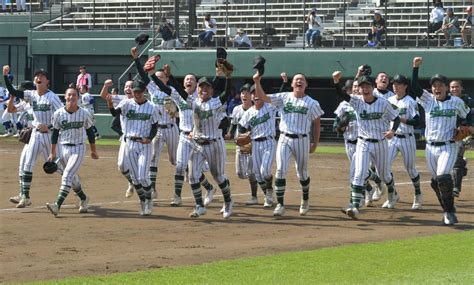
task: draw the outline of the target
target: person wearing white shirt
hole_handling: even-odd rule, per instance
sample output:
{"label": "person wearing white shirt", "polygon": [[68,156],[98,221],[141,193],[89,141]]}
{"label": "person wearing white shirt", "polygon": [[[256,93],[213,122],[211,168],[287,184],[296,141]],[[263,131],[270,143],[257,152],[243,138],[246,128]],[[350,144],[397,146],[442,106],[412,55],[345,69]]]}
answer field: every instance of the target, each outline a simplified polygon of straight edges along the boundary
{"label": "person wearing white shirt", "polygon": [[237,32],[236,36],[230,41],[234,42],[236,47],[243,48],[252,48],[252,43],[250,39],[243,29],[238,29]]}
{"label": "person wearing white shirt", "polygon": [[203,25],[205,30],[201,33],[198,35],[199,40],[203,42],[204,46],[209,46],[211,43],[212,38],[217,32],[217,23],[215,19],[212,19],[210,14],[206,14],[205,16]]}
{"label": "person wearing white shirt", "polygon": [[309,47],[313,45],[316,38],[321,36],[323,30],[322,21],[320,17],[316,15],[317,8],[312,8],[310,13],[307,18],[308,29],[307,30],[305,34],[306,42],[306,46]]}

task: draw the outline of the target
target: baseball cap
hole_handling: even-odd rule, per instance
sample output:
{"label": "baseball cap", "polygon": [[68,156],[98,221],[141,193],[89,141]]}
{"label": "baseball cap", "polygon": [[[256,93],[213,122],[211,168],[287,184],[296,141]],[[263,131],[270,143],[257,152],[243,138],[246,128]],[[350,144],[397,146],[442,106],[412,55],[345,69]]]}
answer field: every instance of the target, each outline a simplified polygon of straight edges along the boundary
{"label": "baseball cap", "polygon": [[312,13],[317,12],[317,8],[312,8],[311,11]]}
{"label": "baseball cap", "polygon": [[146,85],[143,81],[139,80],[134,80],[133,84],[132,85],[132,91],[138,91],[142,92],[146,89]]}
{"label": "baseball cap", "polygon": [[266,61],[262,56],[258,55],[254,57],[253,62],[253,68],[258,70],[261,77],[264,73],[264,65]]}
{"label": "baseball cap", "polygon": [[374,85],[374,81],[370,76],[364,75],[360,77],[359,77],[357,81],[359,86],[363,84],[364,83],[365,83],[369,84],[373,86]]}
{"label": "baseball cap", "polygon": [[408,85],[409,81],[405,76],[400,74],[397,74],[393,77],[392,82],[392,83],[396,83]]}
{"label": "baseball cap", "polygon": [[354,81],[350,79],[346,80],[346,81],[343,88],[344,90],[348,89],[352,89],[353,83]]}
{"label": "baseball cap", "polygon": [[43,75],[44,76],[49,80],[49,74],[46,70],[42,69],[40,69],[35,72],[33,77],[35,77],[39,75]]}
{"label": "baseball cap", "polygon": [[240,92],[242,92],[246,90],[246,91],[250,91],[251,86],[248,82],[247,84],[245,84],[240,88]]}
{"label": "baseball cap", "polygon": [[34,90],[35,88],[34,83],[30,81],[25,81],[21,83],[20,82],[19,90],[23,91],[28,90]]}
{"label": "baseball cap", "polygon": [[245,33],[245,32],[243,28],[239,28],[237,31],[237,33],[243,33],[241,34]]}
{"label": "baseball cap", "polygon": [[448,7],[446,11],[449,12],[454,12],[454,9],[452,7]]}
{"label": "baseball cap", "polygon": [[212,87],[213,87],[212,83],[206,78],[208,77],[201,77],[198,82],[198,86],[200,86],[204,84],[206,84]]}
{"label": "baseball cap", "polygon": [[374,14],[382,15],[381,11],[380,10],[376,10],[375,9]]}
{"label": "baseball cap", "polygon": [[430,85],[434,85],[432,84],[436,81],[440,81],[442,82],[446,85],[448,85],[448,79],[444,76],[440,74],[437,74],[433,75],[430,79]]}
{"label": "baseball cap", "polygon": [[250,93],[254,93],[256,88],[255,85],[252,85],[250,88]]}

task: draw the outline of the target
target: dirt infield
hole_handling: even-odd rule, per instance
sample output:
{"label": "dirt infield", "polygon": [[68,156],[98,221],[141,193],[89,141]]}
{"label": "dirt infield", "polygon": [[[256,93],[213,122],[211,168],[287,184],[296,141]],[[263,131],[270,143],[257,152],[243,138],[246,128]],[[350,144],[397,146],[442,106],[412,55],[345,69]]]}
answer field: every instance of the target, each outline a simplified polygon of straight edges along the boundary
{"label": "dirt infield", "polygon": [[126,182],[116,169],[116,155],[118,147],[97,147],[101,159],[94,162],[88,157],[80,170],[84,191],[91,196],[91,210],[86,214],[78,214],[73,205],[77,199],[73,194],[69,196],[58,218],[54,218],[43,205],[55,200],[60,182],[59,175],[45,175],[40,168],[41,161],[36,166],[33,179],[31,194],[33,204],[31,208],[16,210],[7,198],[18,193],[18,161],[21,145],[15,143],[0,141],[1,165],[0,190],[0,251],[1,255],[0,282],[15,282],[139,270],[169,266],[194,264],[248,256],[269,255],[280,252],[312,249],[354,243],[361,243],[453,232],[474,228],[474,181],[473,177],[474,163],[469,161],[470,172],[457,206],[460,224],[455,227],[440,226],[442,213],[428,184],[429,176],[423,158],[416,159],[422,178],[422,190],[425,194],[424,210],[410,211],[413,189],[409,178],[402,168],[401,160],[397,159],[393,169],[401,201],[394,210],[380,209],[381,200],[376,208],[362,209],[359,221],[350,220],[339,211],[349,200],[349,190],[347,186],[348,163],[345,155],[311,154],[309,173],[311,177],[310,200],[311,210],[306,217],[300,217],[298,212],[300,198],[299,185],[293,168],[289,171],[288,187],[286,195],[286,216],[279,219],[273,218],[271,209],[265,209],[261,206],[244,206],[250,191],[246,181],[240,180],[234,175],[234,154],[228,151],[226,170],[231,182],[232,193],[236,202],[233,215],[230,220],[224,220],[219,212],[222,205],[222,196],[211,204],[206,215],[197,219],[187,217],[194,205],[189,185],[183,188],[184,206],[177,208],[168,207],[169,199],[173,194],[173,180],[174,170],[165,159],[167,155],[163,153],[159,168],[158,197],[152,217],[139,217],[137,198],[125,199]]}

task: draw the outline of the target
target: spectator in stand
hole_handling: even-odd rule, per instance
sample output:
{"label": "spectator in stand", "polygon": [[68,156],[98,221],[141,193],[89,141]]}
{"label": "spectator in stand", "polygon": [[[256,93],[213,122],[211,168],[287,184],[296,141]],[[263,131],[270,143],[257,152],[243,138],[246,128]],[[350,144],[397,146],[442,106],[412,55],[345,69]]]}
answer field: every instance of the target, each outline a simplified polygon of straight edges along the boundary
{"label": "spectator in stand", "polygon": [[16,0],[17,12],[26,12],[26,5],[25,0]]}
{"label": "spectator in stand", "polygon": [[241,48],[252,48],[252,43],[246,32],[241,28],[240,27],[237,31],[237,33],[233,39],[230,41],[234,43],[236,47]]}
{"label": "spectator in stand", "polygon": [[[386,22],[381,13],[379,10],[375,10],[374,13],[374,18],[371,25],[371,29],[369,30],[368,37],[368,43],[363,47],[376,47],[376,48],[380,47],[381,43],[382,34],[385,33],[386,27]],[[375,41],[372,40],[375,35]]]}
{"label": "spectator in stand", "polygon": [[204,19],[203,26],[205,30],[201,33],[199,35],[199,40],[204,43],[202,44],[205,46],[210,46],[211,44],[212,38],[217,32],[217,22],[213,19],[212,19],[210,14],[206,14]]}
{"label": "spectator in stand", "polygon": [[442,27],[440,31],[444,33],[445,38],[446,42],[443,46],[446,47],[450,46],[450,39],[452,34],[455,33],[459,33],[459,25],[458,18],[459,17],[455,16],[454,11],[452,7],[448,7],[447,10],[447,14],[444,18]]}
{"label": "spectator in stand", "polygon": [[306,42],[306,47],[309,47],[314,46],[312,47],[320,46],[320,44],[316,44],[315,41],[320,38],[323,30],[322,21],[320,17],[316,15],[317,10],[316,8],[312,8],[309,14],[308,14],[306,22],[308,26],[308,28],[305,34]]}
{"label": "spectator in stand", "polygon": [[462,37],[463,39],[463,43],[462,47],[466,47],[465,48],[469,47],[473,48],[472,40],[473,36],[472,21],[472,6],[468,6],[465,10],[467,14],[466,20],[461,28]]}
{"label": "spectator in stand", "polygon": [[7,12],[6,3],[7,0],[1,0],[2,6],[2,12]]}
{"label": "spectator in stand", "polygon": [[[428,31],[427,33],[425,32],[424,34],[425,38],[428,37],[428,33],[433,34],[440,29],[441,29],[443,22],[444,14],[445,12],[441,0],[437,0],[434,4],[434,8],[431,10],[430,15]],[[430,39],[431,38],[435,37],[432,35],[430,35]]]}
{"label": "spectator in stand", "polygon": [[160,47],[163,49],[173,49],[175,46],[175,31],[173,25],[165,18],[167,17],[162,17],[160,26],[159,27],[157,32],[161,34],[162,38],[162,43]]}
{"label": "spectator in stand", "polygon": [[80,90],[81,86],[86,85],[88,88],[89,91],[92,87],[92,81],[91,76],[90,74],[86,72],[86,67],[82,65],[82,66],[79,67],[80,73],[77,77],[76,85],[76,89]]}

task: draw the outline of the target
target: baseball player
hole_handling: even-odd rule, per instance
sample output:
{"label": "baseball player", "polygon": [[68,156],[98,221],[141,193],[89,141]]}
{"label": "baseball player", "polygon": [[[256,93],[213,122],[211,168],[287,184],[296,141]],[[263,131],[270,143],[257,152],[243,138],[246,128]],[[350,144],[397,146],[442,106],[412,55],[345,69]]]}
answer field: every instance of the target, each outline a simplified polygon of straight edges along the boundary
{"label": "baseball player", "polygon": [[232,214],[233,206],[229,181],[224,174],[226,155],[225,143],[222,137],[222,132],[218,127],[225,109],[222,107],[232,93],[230,73],[226,73],[226,78],[225,91],[218,96],[214,97],[214,85],[205,77],[200,78],[198,82],[198,98],[192,103],[193,117],[193,130],[190,135],[197,146],[191,152],[189,167],[190,165],[190,183],[196,203],[196,207],[190,215],[192,217],[198,217],[207,213],[203,203],[200,179],[205,161],[208,162],[211,174],[221,190],[224,198],[224,204],[221,211],[225,219],[229,218]]}
{"label": "baseball player", "polygon": [[261,100],[259,96],[255,94],[255,86],[250,86],[251,97],[254,105],[247,110],[239,121],[239,125],[240,133],[245,133],[249,130],[252,141],[252,155],[251,155],[253,170],[257,181],[265,195],[264,203],[264,207],[273,207],[273,185],[272,166],[275,154],[276,146],[275,140],[276,128],[275,122],[276,110],[272,105]]}
{"label": "baseball player", "polygon": [[[184,79],[184,89],[170,73],[169,67],[165,67],[165,73],[168,73],[170,86],[174,87],[178,93],[171,93],[171,98],[178,108],[180,121],[179,122],[180,135],[177,150],[177,160],[175,178],[175,193],[170,205],[173,206],[180,206],[182,203],[181,193],[185,179],[188,175],[188,163],[191,152],[195,145],[194,141],[189,136],[193,128],[193,118],[192,103],[197,97],[197,77],[193,74],[187,74]],[[204,202],[204,206],[208,205],[212,202],[214,194],[216,190],[208,181],[203,172],[199,180],[201,184],[207,191],[207,192]],[[208,165],[206,161],[204,169],[208,169]],[[159,83],[162,81],[158,81],[154,83]]]}
{"label": "baseball player", "polygon": [[395,95],[389,98],[388,101],[399,109],[400,125],[393,137],[388,140],[389,150],[389,161],[392,165],[399,151],[403,159],[404,165],[412,181],[415,191],[414,199],[412,209],[416,210],[422,208],[422,201],[423,195],[420,188],[420,175],[415,166],[416,154],[416,143],[414,133],[414,126],[418,125],[420,121],[417,104],[413,98],[407,94],[407,89],[410,81],[404,76],[398,74],[393,77],[393,88]]}
{"label": "baseball player", "polygon": [[[72,182],[84,158],[86,148],[84,143],[86,134],[90,145],[92,159],[99,159],[98,155],[96,151],[94,132],[92,128],[93,124],[92,114],[78,105],[79,97],[78,91],[74,88],[68,88],[65,92],[65,96],[66,106],[55,111],[53,115],[52,122],[51,150],[48,160],[53,161],[59,157],[58,163],[63,166],[63,171],[60,190],[55,203],[46,203],[47,208],[54,216],[58,215],[61,206],[71,190]],[[80,199],[79,213],[86,213],[88,210],[89,197],[81,190],[75,192]]]}
{"label": "baseball player", "polygon": [[[376,88],[374,88],[373,93],[374,91],[374,96],[378,96],[387,99],[393,96],[394,94],[393,92],[388,89],[388,88],[390,81],[389,76],[384,72],[379,72],[376,77],[375,84],[376,84]],[[357,78],[359,77],[358,75]]]}
{"label": "baseball player", "polygon": [[[49,76],[47,72],[43,70],[36,71],[34,75],[34,82],[36,86],[36,90],[29,90],[23,91],[15,90],[11,83],[7,80],[7,76],[10,69],[7,65],[2,68],[7,89],[12,97],[23,99],[31,105],[33,109],[33,115],[34,119],[33,124],[35,127],[32,132],[25,159],[26,162],[22,170],[21,180],[22,192],[21,199],[18,201],[9,200],[14,203],[18,202],[16,208],[22,208],[31,205],[29,192],[33,175],[33,169],[38,155],[42,154],[44,159],[47,160],[50,150],[51,144],[50,135],[51,119],[55,111],[63,107],[62,103],[57,95],[48,89],[49,80]],[[80,191],[81,187],[78,176],[75,175],[72,182],[73,191]],[[58,167],[58,173],[62,173],[61,167]]]}
{"label": "baseball player", "polygon": [[[291,156],[295,157],[297,174],[302,188],[302,196],[299,215],[306,215],[309,210],[309,191],[310,179],[307,172],[308,153],[314,153],[319,142],[320,130],[320,118],[324,113],[318,102],[305,94],[307,83],[306,77],[301,73],[294,75],[291,85],[294,91],[266,95],[260,83],[261,77],[258,71],[253,77],[255,83],[256,95],[265,102],[270,103],[280,110],[281,117],[280,128],[281,133],[278,143],[276,153],[277,168],[275,176],[275,188],[278,203],[273,213],[274,216],[283,216],[285,212],[284,201],[284,196],[286,185],[286,177],[288,169],[288,163]],[[313,124],[312,139],[309,138],[311,125]]]}
{"label": "baseball player", "polygon": [[[128,182],[128,187],[125,194],[125,198],[131,198],[134,192],[134,188],[132,180],[130,174],[130,170],[126,160],[125,159],[126,142],[123,136],[125,132],[124,127],[126,126],[121,121],[122,116],[118,116],[113,118],[112,123],[112,129],[118,133],[120,137],[120,146],[118,156],[118,168],[120,172],[124,175]],[[122,100],[133,99],[133,95],[132,88],[133,81],[130,80],[125,83],[124,87],[124,91],[125,95],[113,95],[108,93],[109,89],[113,84],[111,79],[105,81],[102,89],[100,95],[104,100],[108,100],[109,97],[115,109]]]}
{"label": "baseball player", "polygon": [[[453,184],[453,180],[451,174],[456,160],[457,150],[457,146],[453,138],[454,132],[457,122],[457,117],[465,119],[470,111],[469,107],[458,97],[448,95],[448,83],[447,78],[439,74],[434,75],[430,80],[431,88],[432,93],[422,89],[418,82],[418,70],[422,63],[422,57],[415,57],[413,61],[412,88],[413,94],[417,97],[417,102],[424,108],[426,125],[425,131],[426,145],[426,159],[428,168],[432,175],[431,186],[435,192],[444,212],[443,221],[444,225],[452,225],[458,222],[456,215],[456,209],[454,205]],[[467,122],[470,126],[472,122]]]}
{"label": "baseball player", "polygon": [[95,106],[95,100],[93,96],[89,93],[89,89],[87,85],[82,85],[79,90],[80,94],[80,101],[79,106],[89,111],[93,118],[93,126],[92,128],[94,132],[96,140],[100,139],[101,137],[95,125],[96,123],[94,115],[95,113],[94,104]]}
{"label": "baseball player", "polygon": [[[462,182],[462,178],[467,175],[467,170],[466,166],[467,162],[464,155],[466,148],[470,145],[471,137],[470,137],[458,142],[458,150],[456,162],[455,162],[452,174],[454,183],[453,193],[455,197],[459,197],[461,190]],[[463,100],[470,109],[469,115],[472,116],[474,108],[474,100],[466,94],[463,94],[463,88],[461,80],[452,80],[450,83],[450,93],[454,96],[458,97]]]}
{"label": "baseball player", "polygon": [[[351,202],[349,206],[341,211],[354,219],[357,219],[361,202],[363,198],[367,176],[369,172],[369,166],[370,160],[374,164],[381,178],[387,184],[389,200],[381,207],[388,208],[394,208],[396,203],[399,199],[394,187],[394,182],[391,172],[391,164],[388,163],[388,144],[386,139],[392,138],[398,128],[400,121],[397,110],[385,99],[373,95],[373,81],[369,76],[364,75],[358,78],[358,83],[360,96],[352,96],[340,94],[353,108],[357,117],[358,125],[358,139],[354,159],[355,170],[351,188]],[[340,77],[342,72],[338,71],[333,73],[333,77],[338,73]],[[391,130],[389,124],[392,120],[394,123]]]}
{"label": "baseball player", "polygon": [[[258,183],[253,172],[252,160],[252,150],[238,146],[236,146],[235,167],[236,175],[241,179],[248,179],[251,190],[251,198],[245,203],[248,205],[254,205],[258,204],[257,193],[258,187]],[[235,139],[241,134],[238,129],[238,125],[240,120],[244,115],[246,111],[250,109],[253,105],[250,92],[250,84],[244,84],[240,90],[241,104],[235,107],[234,108],[231,115],[231,127],[225,137],[226,140]]]}
{"label": "baseball player", "polygon": [[[34,127],[32,123],[33,121],[33,110],[30,105],[23,100],[16,104],[15,105],[15,100],[9,100],[7,106],[7,111],[13,113],[21,112],[18,120],[22,123],[24,121],[23,125],[30,128]],[[10,197],[10,201],[13,203],[18,204],[21,199],[22,187],[22,173],[24,165],[26,162],[25,158],[28,147],[28,144],[25,144],[22,150],[20,155],[19,170],[19,180],[20,190],[17,196]]]}
{"label": "baseball player", "polygon": [[156,106],[145,98],[144,94],[147,84],[142,81],[137,80],[132,83],[132,88],[134,99],[127,99],[123,100],[114,108],[112,98],[109,96],[108,105],[110,111],[113,116],[121,115],[122,129],[124,131],[123,138],[126,142],[124,155],[125,165],[129,167],[131,179],[140,201],[140,215],[145,216],[151,215],[153,207],[151,182],[149,175],[149,167],[151,160],[151,141],[156,135],[158,128],[158,122],[160,119],[160,114]]}
{"label": "baseball player", "polygon": [[[156,182],[158,168],[158,164],[163,147],[166,143],[167,147],[169,160],[172,165],[176,165],[176,156],[179,137],[179,131],[176,125],[175,117],[170,115],[165,108],[165,99],[168,95],[159,88],[154,82],[149,80],[148,74],[144,71],[138,57],[138,51],[136,48],[132,48],[132,55],[138,72],[143,80],[147,84],[147,89],[150,95],[151,102],[156,105],[160,113],[160,120],[158,123],[158,130],[156,138],[153,139],[152,158],[150,168],[150,177],[154,194],[156,196],[155,186]],[[169,79],[162,68],[154,74],[166,85]]]}
{"label": "baseball player", "polygon": [[[336,116],[333,127],[338,132],[343,134],[345,142],[345,148],[350,164],[350,173],[349,180],[351,184],[353,180],[355,167],[354,164],[354,156],[356,148],[358,135],[358,128],[357,117],[354,110],[348,101],[342,101],[334,112]],[[365,199],[365,206],[369,207],[373,207],[373,194],[382,192],[380,189],[382,188],[381,181],[375,170],[369,170],[370,174],[369,178],[366,182]],[[351,80],[347,80],[343,89],[339,84],[341,76],[337,75],[333,76],[333,80],[336,85],[336,92],[340,94],[346,94],[350,96],[358,96],[358,85],[357,81]],[[375,190],[370,183],[369,179],[374,181],[376,184]],[[340,126],[344,117],[346,121],[347,126]]]}

